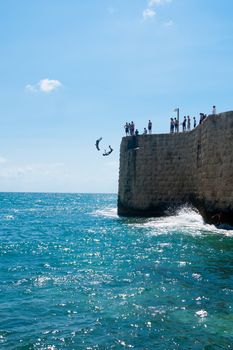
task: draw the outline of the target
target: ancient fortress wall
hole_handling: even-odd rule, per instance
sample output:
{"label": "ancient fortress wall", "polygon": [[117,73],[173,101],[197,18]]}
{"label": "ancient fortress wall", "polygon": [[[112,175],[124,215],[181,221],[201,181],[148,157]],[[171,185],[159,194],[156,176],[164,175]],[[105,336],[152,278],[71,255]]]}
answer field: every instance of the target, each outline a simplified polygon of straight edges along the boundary
{"label": "ancient fortress wall", "polygon": [[233,224],[233,111],[207,117],[203,124],[190,132],[175,134],[159,134],[124,137],[121,142],[120,157],[120,168],[118,202],[118,214],[126,216],[157,216],[164,215],[170,210],[185,204],[191,204],[197,208],[208,222],[225,222]]}

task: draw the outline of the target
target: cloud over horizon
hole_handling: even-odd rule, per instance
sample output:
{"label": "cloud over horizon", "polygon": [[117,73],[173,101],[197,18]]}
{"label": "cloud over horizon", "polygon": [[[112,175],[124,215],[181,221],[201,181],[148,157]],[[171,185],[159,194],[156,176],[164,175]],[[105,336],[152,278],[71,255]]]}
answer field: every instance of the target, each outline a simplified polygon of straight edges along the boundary
{"label": "cloud over horizon", "polygon": [[38,92],[49,93],[53,91],[62,86],[62,83],[58,80],[54,80],[46,78],[39,81],[39,82],[34,85],[29,84],[25,86],[26,90],[33,92]]}

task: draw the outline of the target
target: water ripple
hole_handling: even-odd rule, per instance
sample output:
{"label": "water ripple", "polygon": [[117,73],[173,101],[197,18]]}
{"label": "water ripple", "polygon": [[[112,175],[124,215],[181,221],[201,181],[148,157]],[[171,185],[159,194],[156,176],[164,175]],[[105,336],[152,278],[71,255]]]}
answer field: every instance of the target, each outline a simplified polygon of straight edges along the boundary
{"label": "water ripple", "polygon": [[0,259],[1,276],[0,293],[1,316],[0,325],[0,349],[34,350],[45,349],[122,349],[126,348],[150,350],[191,349],[231,349],[233,333],[232,329],[233,265],[233,231],[218,229],[210,225],[205,225],[197,213],[186,208],[174,216],[154,219],[119,218],[116,213],[116,195],[44,194],[1,194]]}

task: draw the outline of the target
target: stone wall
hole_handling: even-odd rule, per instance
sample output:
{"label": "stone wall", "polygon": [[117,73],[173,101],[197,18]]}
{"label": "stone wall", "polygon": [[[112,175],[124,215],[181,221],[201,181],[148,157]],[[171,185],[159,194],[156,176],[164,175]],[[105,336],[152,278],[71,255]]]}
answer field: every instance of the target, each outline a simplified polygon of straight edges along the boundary
{"label": "stone wall", "polygon": [[227,112],[216,115],[210,115],[203,123],[190,132],[175,134],[159,134],[124,137],[121,142],[120,157],[120,168],[118,202],[118,214],[126,216],[158,216],[166,214],[184,204],[191,204],[199,210],[207,222],[221,223],[225,222],[233,224],[233,112]]}

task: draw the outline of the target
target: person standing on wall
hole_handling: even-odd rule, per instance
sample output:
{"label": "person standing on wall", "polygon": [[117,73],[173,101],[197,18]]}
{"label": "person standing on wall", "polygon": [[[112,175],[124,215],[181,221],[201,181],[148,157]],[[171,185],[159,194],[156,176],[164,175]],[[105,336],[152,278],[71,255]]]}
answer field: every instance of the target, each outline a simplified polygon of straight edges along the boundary
{"label": "person standing on wall", "polygon": [[174,118],[175,134],[176,133],[178,133],[179,129],[179,122],[177,118]]}
{"label": "person standing on wall", "polygon": [[129,125],[126,121],[125,127],[124,125],[126,136],[130,135],[129,134]]}
{"label": "person standing on wall", "polygon": [[135,129],[135,125],[133,121],[131,121],[130,125],[129,123],[130,129],[130,135],[133,136],[134,134]]}
{"label": "person standing on wall", "polygon": [[215,115],[216,115],[216,106],[214,105],[212,109],[212,114]]}
{"label": "person standing on wall", "polygon": [[150,135],[152,132],[152,124],[151,120],[149,120],[148,125],[148,131]]}
{"label": "person standing on wall", "polygon": [[196,125],[196,119],[197,118],[193,117],[193,126],[195,129]]}
{"label": "person standing on wall", "polygon": [[187,130],[190,131],[191,129],[191,123],[190,116],[187,116]]}
{"label": "person standing on wall", "polygon": [[186,132],[186,122],[187,120],[185,115],[184,118],[184,119],[182,123],[182,131],[185,132]]}
{"label": "person standing on wall", "polygon": [[172,118],[170,118],[170,133],[174,133],[174,127],[175,123],[174,125],[174,119]]}

